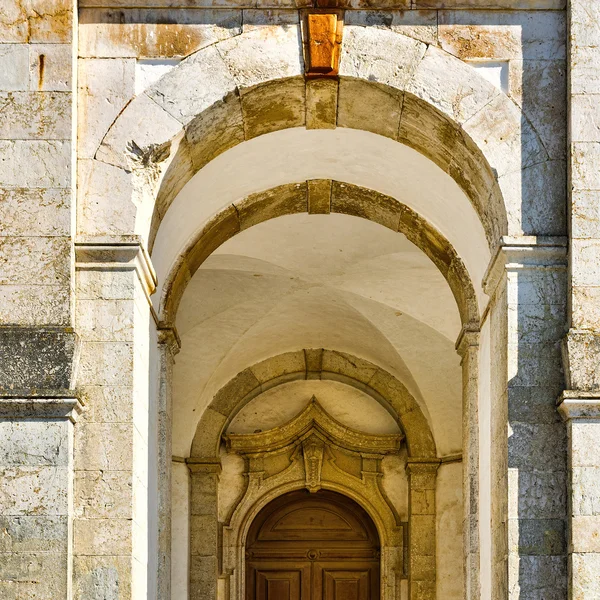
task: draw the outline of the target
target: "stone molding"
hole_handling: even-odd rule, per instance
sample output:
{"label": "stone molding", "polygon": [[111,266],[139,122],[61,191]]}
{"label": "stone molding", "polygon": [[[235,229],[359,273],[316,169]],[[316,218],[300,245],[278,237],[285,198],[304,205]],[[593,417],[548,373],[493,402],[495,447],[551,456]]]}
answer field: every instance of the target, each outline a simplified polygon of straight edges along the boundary
{"label": "stone molding", "polygon": [[2,394],[0,396],[0,419],[12,420],[27,419],[67,419],[75,423],[83,407],[78,397],[71,391],[65,389],[62,393],[58,392],[54,393],[48,392],[39,394],[35,396],[24,397]]}
{"label": "stone molding", "polygon": [[117,238],[106,237],[85,239],[80,237],[75,244],[76,270],[125,271],[135,271],[150,304],[150,295],[154,293],[158,283],[156,274],[149,255],[143,244],[138,236],[121,236]]}
{"label": "stone molding", "polygon": [[437,453],[431,429],[418,403],[402,383],[386,371],[366,360],[346,353],[323,349],[305,349],[272,357],[245,369],[217,392],[201,416],[191,448],[191,457],[201,462],[218,461],[222,435],[233,418],[247,403],[264,391],[290,381],[306,379],[335,380],[357,388],[368,394],[393,413],[405,435],[409,456],[437,460]]}
{"label": "stone molding", "polygon": [[567,270],[567,251],[568,239],[563,236],[523,236],[519,237],[503,236],[493,255],[482,282],[485,293],[492,297],[505,272],[529,269],[545,269],[550,268],[560,270]]}
{"label": "stone molding", "polygon": [[558,403],[558,410],[564,421],[577,420],[600,420],[600,392],[585,392],[573,390],[566,390],[560,397]]}

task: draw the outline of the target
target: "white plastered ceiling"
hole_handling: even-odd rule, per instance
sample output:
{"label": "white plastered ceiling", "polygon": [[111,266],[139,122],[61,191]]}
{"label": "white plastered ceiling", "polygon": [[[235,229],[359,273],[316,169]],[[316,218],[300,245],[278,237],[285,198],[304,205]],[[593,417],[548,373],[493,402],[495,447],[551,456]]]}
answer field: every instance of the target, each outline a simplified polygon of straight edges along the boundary
{"label": "white plastered ceiling", "polygon": [[[431,424],[440,456],[461,451],[461,370],[454,344],[461,325],[456,305],[448,285],[433,263],[402,235],[375,223],[345,215],[301,215],[282,216],[244,231],[221,246],[201,267],[186,288],[177,317],[177,327],[182,339],[182,349],[176,359],[174,378],[173,454],[187,457],[199,417],[218,389],[245,368],[279,353],[313,347],[344,351],[372,361],[398,377],[414,395]],[[328,382],[305,383],[293,392],[284,385],[271,393],[268,400],[276,405],[307,402],[312,394],[341,402],[344,386]],[[347,387],[348,405],[356,404],[356,410],[368,410],[368,403],[359,409],[355,391]],[[280,413],[289,416],[289,411],[279,407]]]}

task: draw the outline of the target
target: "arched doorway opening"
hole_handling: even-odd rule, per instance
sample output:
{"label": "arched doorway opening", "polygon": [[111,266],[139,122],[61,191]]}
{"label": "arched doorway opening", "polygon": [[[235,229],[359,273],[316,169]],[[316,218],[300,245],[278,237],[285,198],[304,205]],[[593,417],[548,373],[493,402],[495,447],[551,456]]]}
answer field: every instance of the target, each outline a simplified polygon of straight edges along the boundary
{"label": "arched doorway opening", "polygon": [[357,503],[341,494],[327,490],[310,493],[306,490],[298,490],[280,496],[263,508],[252,523],[246,544],[246,600],[298,600],[306,598],[313,600],[375,600],[380,597],[380,543],[375,525],[368,515]]}

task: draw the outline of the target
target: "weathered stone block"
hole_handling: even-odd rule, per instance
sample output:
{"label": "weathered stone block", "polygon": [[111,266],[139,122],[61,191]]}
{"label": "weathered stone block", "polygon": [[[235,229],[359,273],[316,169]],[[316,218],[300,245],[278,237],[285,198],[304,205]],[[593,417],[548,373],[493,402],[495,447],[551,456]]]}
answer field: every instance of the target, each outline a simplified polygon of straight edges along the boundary
{"label": "weathered stone block", "polygon": [[222,102],[217,103],[189,123],[186,128],[186,138],[189,144],[191,159],[196,171],[221,153],[244,141],[245,137],[240,97],[237,93],[229,94]]}
{"label": "weathered stone block", "polygon": [[55,600],[68,598],[67,592],[68,588],[67,567],[69,558],[67,553],[18,553],[2,555],[0,562],[0,596],[9,600],[31,599],[40,600]]}
{"label": "weathered stone block", "polygon": [[70,278],[71,246],[69,238],[63,237],[0,237],[0,285],[39,284],[37,285],[58,284],[68,286]]}
{"label": "weathered stone block", "polygon": [[102,139],[111,125],[133,95],[135,88],[135,61],[131,59],[78,59],[78,158],[93,158],[99,146]]}
{"label": "weathered stone block", "polygon": [[249,368],[240,373],[234,378],[216,394],[211,404],[212,409],[226,416],[230,416],[231,412],[246,395],[260,386],[260,382],[255,375]]}
{"label": "weathered stone block", "polygon": [[563,556],[566,552],[566,522],[562,519],[513,519],[514,523],[509,524],[509,552],[515,555],[526,556],[541,556],[554,555]]}
{"label": "weathered stone block", "polygon": [[0,140],[0,165],[3,175],[3,186],[7,187],[28,188],[66,188],[70,186],[71,148],[70,142],[54,140],[45,141],[31,140]]}
{"label": "weathered stone block", "polygon": [[184,10],[178,9],[144,9],[126,8],[116,11],[99,8],[86,8],[79,11],[79,56],[90,57],[110,57],[161,58],[184,57],[221,40],[237,35],[241,32],[241,10],[196,10],[189,7]]}
{"label": "weathered stone block", "polygon": [[[523,58],[530,59],[564,59],[566,54],[565,41],[565,14],[550,11],[538,12],[533,11],[521,13],[509,10],[495,13],[494,23],[490,25],[489,14],[483,11],[469,10],[445,10],[439,12],[439,41],[443,49],[464,60],[506,60]],[[517,8],[513,2],[506,4],[503,8]],[[494,8],[501,8],[496,1]],[[471,3],[472,8],[477,8]]]}
{"label": "weathered stone block", "polygon": [[29,89],[29,49],[27,45],[9,44],[0,44],[0,90],[7,91],[23,91]]}
{"label": "weathered stone block", "polygon": [[100,519],[104,518],[117,519],[127,519],[132,517],[131,499],[132,495],[132,474],[127,471],[76,471],[74,482],[74,496],[77,500],[74,514],[76,518],[91,519]]}
{"label": "weathered stone block", "polygon": [[5,467],[22,465],[34,467],[55,466],[68,466],[70,449],[68,441],[69,437],[67,429],[70,425],[67,421],[23,420],[17,421],[1,420],[0,425],[0,438],[3,442],[0,446],[0,465]]}
{"label": "weathered stone block", "polygon": [[551,471],[516,469],[508,469],[508,478],[509,493],[508,504],[508,511],[511,517],[522,519],[564,519],[566,515],[567,471]]}
{"label": "weathered stone block", "polygon": [[411,552],[419,556],[435,556],[435,515],[411,515],[411,521],[410,525],[411,529]]}
{"label": "weathered stone block", "polygon": [[74,444],[75,452],[75,469],[81,471],[95,471],[99,470],[118,471],[127,471],[132,469],[133,459],[133,425],[128,423],[80,423],[75,429],[75,440]]}
{"label": "weathered stone block", "polygon": [[[145,160],[153,162],[162,160],[168,156],[171,140],[181,131],[182,125],[148,96],[142,93],[128,104],[104,138],[96,154],[97,159],[127,170]],[[153,123],[152,127],[147,127],[147,123]]]}
{"label": "weathered stone block", "polygon": [[77,556],[97,556],[126,555],[131,552],[132,521],[128,519],[73,519],[73,550]]}
{"label": "weathered stone block", "polygon": [[68,516],[64,515],[56,516],[45,516],[24,515],[20,516],[0,516],[0,529],[2,533],[0,537],[0,553],[44,552],[59,553],[66,553],[68,549]]}
{"label": "weathered stone block", "polygon": [[73,8],[69,0],[54,0],[50,3],[45,0],[5,0],[0,15],[0,42],[19,43],[32,43],[41,42],[56,43],[67,42],[71,41]]}
{"label": "weathered stone block", "polygon": [[304,355],[304,351],[293,352],[285,353],[252,366],[250,370],[261,384],[265,383],[274,378],[292,373],[305,372],[306,368]]}
{"label": "weathered stone block", "polygon": [[212,513],[207,515],[192,515],[190,518],[190,551],[192,556],[196,555],[208,557],[213,556],[218,552],[218,521]]}
{"label": "weathered stone block", "polygon": [[302,62],[301,41],[299,25],[290,24],[284,27],[265,24],[250,30],[241,35],[219,42],[218,49],[234,78],[238,87],[242,90],[274,79],[295,77],[302,74]]}
{"label": "weathered stone block", "polygon": [[58,92],[8,92],[0,94],[0,105],[3,117],[0,123],[0,138],[5,139],[69,139],[71,135],[71,124],[72,98],[71,94]]}
{"label": "weathered stone block", "polygon": [[240,229],[243,230],[269,219],[284,215],[307,212],[307,192],[306,183],[280,185],[267,191],[250,195],[235,205],[239,215],[240,223]]}
{"label": "weathered stone block", "polygon": [[73,562],[74,584],[73,596],[75,600],[118,600],[131,597],[131,586],[132,582],[131,571],[131,558],[127,556],[75,556]]}
{"label": "weathered stone block", "polygon": [[352,215],[376,222],[397,232],[400,220],[400,204],[390,197],[358,186],[349,185],[335,181],[332,183],[331,206],[331,212]]}
{"label": "weathered stone block", "polygon": [[408,0],[400,0],[400,2],[393,1],[394,10],[350,10],[345,16],[345,23],[348,27],[353,25],[374,28],[384,28],[428,44],[437,44],[437,10],[403,10],[403,3],[409,4]]}
{"label": "weathered stone block", "polygon": [[294,78],[257,86],[242,94],[241,103],[245,134],[246,140],[270,132],[288,128],[305,126],[306,120],[305,84],[302,78]]}
{"label": "weathered stone block", "polygon": [[0,236],[19,236],[25,234],[32,236],[69,236],[71,221],[71,191],[66,189],[38,189],[16,188],[14,189],[0,189]]}
{"label": "weathered stone block", "polygon": [[19,327],[4,327],[0,336],[0,390],[14,390],[34,388],[43,389],[69,389],[73,383],[77,345],[76,335],[72,331]]}
{"label": "weathered stone block", "polygon": [[598,578],[598,572],[600,572],[600,554],[596,553],[582,553],[579,552],[571,554],[572,590],[571,589],[572,600],[587,600],[596,596],[600,596],[600,578]]}
{"label": "weathered stone block", "polygon": [[357,360],[356,357],[351,356],[342,352],[336,352],[328,350],[324,350],[322,354],[321,365],[322,370],[327,372],[343,374],[364,383],[368,383],[378,371],[376,366],[366,361]]}
{"label": "weathered stone block", "polygon": [[307,181],[308,197],[308,214],[329,214],[331,205],[332,181],[327,179],[316,179]]}
{"label": "weathered stone block", "polygon": [[307,129],[332,129],[336,127],[337,113],[338,81],[327,78],[317,78],[306,80],[306,125]]}
{"label": "weathered stone block", "polygon": [[80,368],[78,382],[85,385],[127,385],[131,383],[133,359],[133,348],[131,343],[119,342],[83,342],[81,347]]}
{"label": "weathered stone block", "polygon": [[346,26],[344,30],[342,49],[340,61],[340,76],[351,77],[379,83],[403,90],[414,74],[425,53],[426,45],[416,40],[389,32],[362,27]]}
{"label": "weathered stone block", "polygon": [[339,85],[339,93],[337,123],[338,127],[344,127],[365,130],[394,139],[398,139],[398,135],[403,101],[402,93],[391,93],[390,88],[384,89],[362,80],[341,79]]}
{"label": "weathered stone block", "polygon": [[2,488],[0,492],[0,515],[42,515],[59,516],[68,514],[68,483],[69,471],[68,467],[42,466],[13,466],[11,467],[0,467],[0,479],[2,483]]}
{"label": "weathered stone block", "polygon": [[72,48],[70,44],[31,44],[29,55],[29,68],[30,74],[29,89],[33,91],[71,91],[72,73]]}
{"label": "weathered stone block", "polygon": [[163,76],[156,84],[146,91],[147,95],[166,111],[181,123],[186,124],[193,118],[217,102],[222,101],[227,95],[235,90],[235,82],[228,68],[215,47],[211,47],[190,57],[184,61],[175,69]]}

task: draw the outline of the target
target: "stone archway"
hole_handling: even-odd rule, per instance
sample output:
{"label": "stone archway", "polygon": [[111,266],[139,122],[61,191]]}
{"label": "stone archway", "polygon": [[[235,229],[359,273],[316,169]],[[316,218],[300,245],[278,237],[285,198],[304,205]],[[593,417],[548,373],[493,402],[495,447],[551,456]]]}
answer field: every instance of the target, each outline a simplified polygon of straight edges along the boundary
{"label": "stone archway", "polygon": [[[203,413],[187,464],[191,473],[191,515],[190,542],[192,549],[190,583],[192,597],[212,597],[216,592],[217,578],[231,600],[236,600],[243,589],[243,549],[248,528],[253,518],[264,505],[282,493],[301,488],[315,486],[340,492],[354,499],[366,509],[374,520],[382,537],[383,598],[397,598],[401,579],[407,578],[411,588],[435,593],[436,520],[435,495],[437,470],[440,464],[429,425],[417,402],[399,380],[378,366],[356,356],[324,349],[305,349],[273,357],[246,369],[220,390]],[[219,534],[215,527],[218,510],[218,480],[221,469],[219,448],[228,425],[239,411],[264,391],[292,381],[311,378],[338,381],[367,393],[391,412],[404,433],[408,456],[406,467],[409,489],[410,522],[402,524],[380,488],[381,457],[399,447],[400,438],[396,436],[375,437],[350,430],[331,419],[315,401],[289,423],[272,431],[251,435],[226,435],[228,447],[247,457],[247,488]],[[333,465],[319,468],[318,483],[308,479],[306,447],[314,431],[318,431],[321,464],[329,465],[324,448],[340,448],[360,464],[357,469],[364,472],[361,479]],[[271,449],[278,456],[287,451],[290,457],[290,467],[265,479],[263,473]],[[212,562],[211,556],[222,556],[222,563]],[[205,568],[208,560],[211,565],[208,575]]]}

